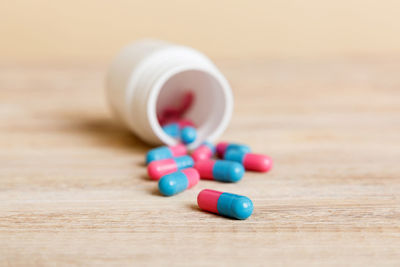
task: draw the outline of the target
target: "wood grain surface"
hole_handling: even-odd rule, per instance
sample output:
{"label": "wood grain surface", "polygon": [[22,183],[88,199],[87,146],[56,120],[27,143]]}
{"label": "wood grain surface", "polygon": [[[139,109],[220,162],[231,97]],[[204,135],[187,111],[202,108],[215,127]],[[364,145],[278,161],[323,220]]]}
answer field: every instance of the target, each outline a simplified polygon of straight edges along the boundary
{"label": "wood grain surface", "polygon": [[[0,266],[126,265],[135,266],[157,265],[181,266],[198,265],[276,266],[285,265],[308,266],[400,266],[400,62],[324,62],[314,63],[286,62],[222,61],[217,63],[233,85],[235,97],[235,115],[222,139],[246,143],[256,151],[270,155],[275,161],[274,169],[268,174],[248,173],[238,185],[204,181],[191,190],[170,198],[159,196],[156,183],[147,179],[143,156],[149,147],[115,123],[110,114],[105,98],[103,85],[105,66],[0,66]],[[246,195],[254,201],[254,214],[246,221],[230,220],[197,209],[196,196],[204,187]]]}

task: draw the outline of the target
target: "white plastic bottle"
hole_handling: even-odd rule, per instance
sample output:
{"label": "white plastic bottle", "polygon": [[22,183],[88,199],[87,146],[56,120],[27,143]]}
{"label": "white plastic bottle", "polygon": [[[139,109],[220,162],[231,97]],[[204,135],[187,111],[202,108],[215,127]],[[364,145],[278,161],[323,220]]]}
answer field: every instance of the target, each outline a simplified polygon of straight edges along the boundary
{"label": "white plastic bottle", "polygon": [[197,127],[198,138],[190,147],[194,147],[206,140],[213,141],[221,135],[226,128],[230,120],[233,108],[233,98],[231,89],[227,81],[213,63],[203,54],[191,48],[154,40],[143,40],[132,44],[124,48],[116,57],[110,67],[106,84],[108,98],[114,113],[119,120],[142,140],[152,145],[161,144],[174,145],[178,141],[164,133],[158,121],[157,116],[166,107],[173,105],[186,90],[194,93],[195,99],[193,104],[184,117],[193,121]]}

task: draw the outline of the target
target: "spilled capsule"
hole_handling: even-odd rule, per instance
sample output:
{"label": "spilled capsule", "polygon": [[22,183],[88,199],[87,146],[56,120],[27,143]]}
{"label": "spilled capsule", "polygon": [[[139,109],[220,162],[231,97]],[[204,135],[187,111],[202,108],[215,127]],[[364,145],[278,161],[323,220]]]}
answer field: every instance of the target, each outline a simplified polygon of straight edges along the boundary
{"label": "spilled capsule", "polygon": [[197,200],[199,208],[206,211],[218,214],[224,216],[239,219],[241,220],[246,219],[252,214],[253,210],[253,204],[251,200],[247,197],[230,193],[226,193],[208,189],[206,189],[201,191],[198,195]]}
{"label": "spilled capsule", "polygon": [[197,136],[197,131],[194,127],[190,126],[186,126],[182,128],[180,132],[180,141],[181,139],[182,143],[187,144],[193,143],[196,140]]}
{"label": "spilled capsule", "polygon": [[186,120],[182,119],[164,125],[162,128],[165,133],[172,137],[176,139],[180,139],[184,144],[188,144],[192,143],[196,140],[197,136],[197,131],[193,124],[190,120]]}
{"label": "spilled capsule", "polygon": [[171,123],[164,125],[162,128],[165,133],[170,136],[174,138],[179,138],[180,134],[180,128],[178,123]]}
{"label": "spilled capsule", "polygon": [[213,144],[209,142],[205,141],[207,142],[204,142],[193,151],[191,155],[195,162],[196,161],[209,159],[214,156],[215,150],[215,148]]}
{"label": "spilled capsule", "polygon": [[152,149],[147,153],[146,158],[146,164],[148,164],[152,162],[153,161],[175,157],[182,156],[187,154],[187,150],[185,146],[186,145],[180,144],[173,146],[163,146]]}
{"label": "spilled capsule", "polygon": [[164,176],[160,179],[158,184],[159,190],[163,195],[167,196],[171,196],[179,193],[194,186],[198,183],[200,178],[197,170],[193,168],[189,168],[179,171],[168,174]]}
{"label": "spilled capsule", "polygon": [[216,146],[216,152],[218,157],[220,158],[224,158],[225,153],[230,150],[237,150],[242,151],[247,153],[251,151],[250,147],[246,145],[242,144],[231,143],[225,142],[219,142]]}
{"label": "spilled capsule", "polygon": [[242,151],[236,150],[230,150],[228,151],[227,151],[224,158],[230,161],[234,161],[243,164],[246,170],[261,172],[265,172],[269,171],[272,167],[273,163],[272,159],[268,156],[266,155],[250,153],[246,153]]}
{"label": "spilled capsule", "polygon": [[219,160],[205,159],[207,160],[197,161],[194,167],[197,169],[202,179],[215,180],[223,182],[237,182],[242,179],[244,173],[244,169],[242,165],[236,162],[224,160]]}
{"label": "spilled capsule", "polygon": [[187,156],[183,156],[166,159],[151,162],[147,167],[148,174],[150,178],[154,180],[158,180],[163,176],[167,174],[175,172],[186,168],[193,167],[194,163],[193,159],[191,157],[186,155]]}

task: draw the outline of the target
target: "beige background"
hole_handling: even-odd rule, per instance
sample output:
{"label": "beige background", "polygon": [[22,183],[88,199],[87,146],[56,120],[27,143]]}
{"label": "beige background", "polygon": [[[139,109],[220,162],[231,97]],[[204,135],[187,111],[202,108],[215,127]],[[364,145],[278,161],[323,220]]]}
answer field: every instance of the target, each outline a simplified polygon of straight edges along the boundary
{"label": "beige background", "polygon": [[[0,1],[0,266],[247,266],[400,266],[400,11],[400,1],[311,0],[241,1],[167,1],[95,0]],[[232,86],[235,97],[235,112],[231,123],[220,140],[234,141],[250,145],[255,152],[269,154],[274,160],[274,170],[265,174],[248,172],[238,185],[203,180],[194,188],[168,199],[159,195],[156,182],[148,180],[143,160],[148,147],[127,131],[117,126],[106,103],[104,92],[105,66],[121,46],[137,38],[151,36],[193,46],[211,55]],[[200,190],[206,188],[241,194],[251,198],[255,206],[253,215],[246,221],[229,220],[197,209],[196,197]]]}
{"label": "beige background", "polygon": [[57,1],[51,0],[26,0],[12,1],[0,0],[0,62],[77,61],[108,61],[121,46],[135,39],[145,37],[155,37],[196,47],[214,58],[278,59],[285,58],[304,58],[309,59],[332,58],[385,58],[400,57],[400,1],[342,0],[332,1],[310,0],[235,1],[229,0],[178,1],[86,0]]}

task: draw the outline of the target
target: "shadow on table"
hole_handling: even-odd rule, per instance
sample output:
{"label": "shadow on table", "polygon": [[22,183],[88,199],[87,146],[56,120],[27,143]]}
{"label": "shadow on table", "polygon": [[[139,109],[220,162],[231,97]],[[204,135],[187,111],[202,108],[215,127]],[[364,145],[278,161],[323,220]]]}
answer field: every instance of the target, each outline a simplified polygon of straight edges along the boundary
{"label": "shadow on table", "polygon": [[[74,134],[85,135],[91,137],[96,144],[102,147],[106,147],[112,149],[124,150],[136,153],[140,153],[144,155],[150,148],[149,146],[139,139],[132,133],[121,125],[111,118],[105,117],[95,117],[83,116],[79,114],[66,114],[63,119],[67,119],[68,127],[68,131]],[[143,168],[145,165],[143,161]]]}
{"label": "shadow on table", "polygon": [[188,204],[187,207],[192,210],[195,211],[196,211],[205,212],[199,208],[197,204]]}
{"label": "shadow on table", "polygon": [[188,204],[187,207],[189,209],[196,212],[200,212],[207,216],[209,216],[211,218],[215,218],[224,220],[228,220],[237,221],[236,219],[227,217],[224,217],[220,215],[213,213],[205,211],[199,208],[200,207],[196,204],[190,203],[192,204]]}

